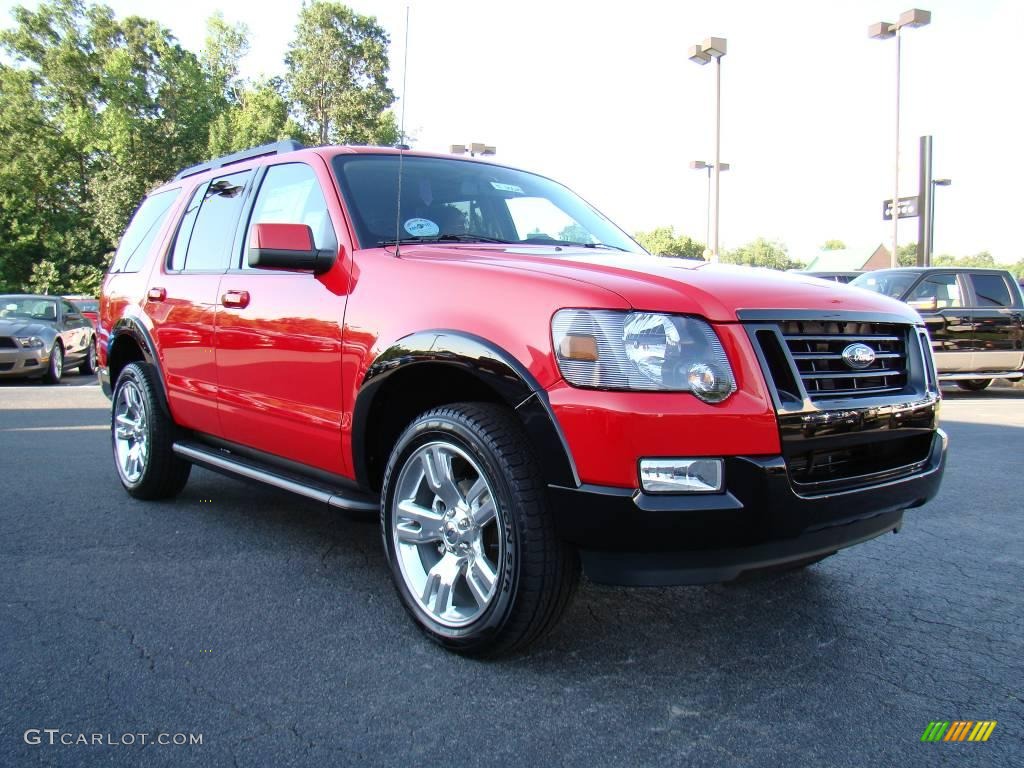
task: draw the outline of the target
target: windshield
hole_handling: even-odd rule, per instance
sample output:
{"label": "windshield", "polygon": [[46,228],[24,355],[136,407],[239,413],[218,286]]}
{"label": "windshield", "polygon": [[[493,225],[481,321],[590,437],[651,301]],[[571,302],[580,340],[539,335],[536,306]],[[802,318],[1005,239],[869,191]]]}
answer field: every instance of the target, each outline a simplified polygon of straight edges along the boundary
{"label": "windshield", "polygon": [[15,318],[40,320],[57,321],[57,301],[38,297],[12,296],[0,296],[0,318],[10,319]]}
{"label": "windshield", "polygon": [[641,254],[644,250],[608,219],[567,188],[546,178],[511,169],[466,160],[409,156],[402,157],[401,208],[397,210],[399,194],[398,187],[399,155],[336,155],[333,164],[362,248],[370,248],[396,242],[488,242],[551,245],[578,244],[596,248],[604,247]]}
{"label": "windshield", "polygon": [[919,275],[911,272],[904,272],[883,270],[864,273],[849,283],[853,286],[867,289],[897,299],[901,298],[915,281]]}

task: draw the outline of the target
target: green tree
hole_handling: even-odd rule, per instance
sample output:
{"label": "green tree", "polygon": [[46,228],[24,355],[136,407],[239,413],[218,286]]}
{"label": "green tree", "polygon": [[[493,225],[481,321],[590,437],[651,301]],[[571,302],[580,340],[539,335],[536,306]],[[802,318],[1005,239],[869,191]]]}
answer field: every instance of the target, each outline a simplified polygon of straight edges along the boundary
{"label": "green tree", "polygon": [[821,249],[826,251],[837,250],[845,250],[847,246],[842,240],[836,239],[828,239],[821,247]]}
{"label": "green tree", "polygon": [[304,143],[311,143],[311,139],[290,115],[287,102],[282,93],[283,82],[278,78],[270,78],[258,81],[249,86],[240,86],[236,93],[236,102],[217,117],[211,124],[209,138],[209,155],[215,157],[251,147],[287,139],[294,139]]}
{"label": "green tree", "polygon": [[917,263],[917,242],[902,245],[897,248],[897,266],[915,266]]}
{"label": "green tree", "polygon": [[14,26],[0,33],[0,48],[12,66],[0,66],[0,153],[0,281],[6,289],[29,283],[33,264],[46,260],[56,266],[63,288],[72,281],[71,264],[101,269],[141,196],[181,168],[205,158],[210,124],[224,104],[223,83],[212,79],[195,55],[183,49],[168,31],[155,22],[134,15],[118,20],[110,8],[74,0],[50,0],[31,10],[20,6],[13,9]]}
{"label": "green tree", "polygon": [[737,264],[781,270],[800,268],[804,264],[790,258],[785,246],[781,243],[770,241],[764,238],[759,238],[734,250],[724,253],[721,259],[723,263]]}
{"label": "green tree", "polygon": [[244,23],[231,24],[226,21],[221,11],[217,11],[207,21],[207,34],[204,46],[199,58],[202,67],[207,76],[212,87],[218,90],[226,103],[237,103],[238,93],[243,86],[239,76],[239,62],[249,53],[248,28]]}
{"label": "green tree", "polygon": [[60,275],[57,267],[53,262],[46,260],[41,260],[32,267],[31,276],[28,281],[27,290],[33,293],[48,295],[52,292],[58,292],[60,285]]}
{"label": "green tree", "polygon": [[673,226],[655,228],[650,231],[635,233],[634,239],[649,252],[656,255],[702,259],[705,248],[703,244],[683,234],[677,235]]}
{"label": "green tree", "polygon": [[360,15],[342,4],[325,0],[314,0],[301,10],[294,40],[290,44],[286,59],[288,89],[294,104],[298,106],[305,125],[319,143],[374,143],[392,139],[396,135],[394,116],[386,112],[396,98],[387,83],[389,37],[374,17]]}

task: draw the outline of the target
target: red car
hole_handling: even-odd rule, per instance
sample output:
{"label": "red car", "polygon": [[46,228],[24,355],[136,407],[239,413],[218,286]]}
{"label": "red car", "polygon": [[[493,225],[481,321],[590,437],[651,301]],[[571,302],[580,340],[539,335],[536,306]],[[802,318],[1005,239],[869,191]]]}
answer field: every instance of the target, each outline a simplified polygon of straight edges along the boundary
{"label": "red car", "polygon": [[304,149],[287,142],[243,152],[188,169],[144,199],[122,239],[101,297],[101,381],[113,400],[112,445],[120,481],[135,498],[164,499],[181,491],[194,464],[267,483],[345,510],[379,513],[387,558],[403,605],[431,639],[465,654],[493,654],[523,647],[549,630],[568,604],[581,568],[595,581],[634,585],[694,584],[728,580],[765,566],[802,566],[902,526],[903,510],[925,504],[939,489],[947,440],[937,425],[939,393],[926,332],[917,313],[895,300],[811,278],[653,257],[568,188],[541,176],[475,160],[372,147]]}
{"label": "red car", "polygon": [[79,309],[82,315],[92,324],[93,328],[97,327],[99,316],[99,299],[92,297],[70,297],[72,301]]}

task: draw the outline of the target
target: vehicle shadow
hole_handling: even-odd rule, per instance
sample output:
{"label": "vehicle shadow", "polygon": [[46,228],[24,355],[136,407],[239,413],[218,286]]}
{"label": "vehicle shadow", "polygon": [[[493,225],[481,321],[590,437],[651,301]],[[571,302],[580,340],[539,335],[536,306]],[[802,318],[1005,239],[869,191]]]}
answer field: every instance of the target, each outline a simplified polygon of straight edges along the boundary
{"label": "vehicle shadow", "polygon": [[95,375],[83,375],[70,370],[62,378],[59,385],[51,385],[47,383],[40,377],[35,378],[23,377],[0,377],[0,389],[15,388],[25,388],[56,389],[60,387],[80,387],[99,386],[99,381]]}

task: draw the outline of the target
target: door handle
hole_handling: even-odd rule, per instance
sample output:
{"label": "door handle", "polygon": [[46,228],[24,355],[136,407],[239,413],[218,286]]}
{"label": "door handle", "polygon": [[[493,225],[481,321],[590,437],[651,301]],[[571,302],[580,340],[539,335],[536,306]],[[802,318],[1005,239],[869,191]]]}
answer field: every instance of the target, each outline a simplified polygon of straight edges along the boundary
{"label": "door handle", "polygon": [[250,296],[248,292],[243,290],[229,290],[222,295],[221,301],[224,307],[244,308],[248,306],[250,300]]}
{"label": "door handle", "polygon": [[155,302],[163,302],[166,298],[166,290],[161,287],[153,287],[148,290],[147,295],[147,300]]}

